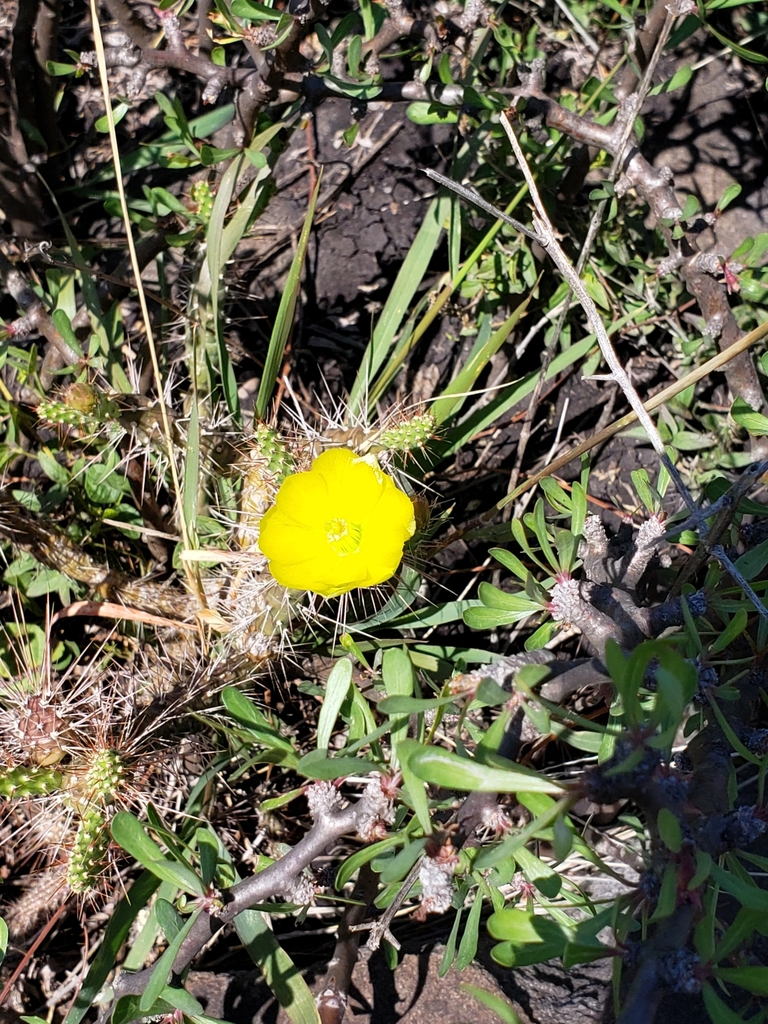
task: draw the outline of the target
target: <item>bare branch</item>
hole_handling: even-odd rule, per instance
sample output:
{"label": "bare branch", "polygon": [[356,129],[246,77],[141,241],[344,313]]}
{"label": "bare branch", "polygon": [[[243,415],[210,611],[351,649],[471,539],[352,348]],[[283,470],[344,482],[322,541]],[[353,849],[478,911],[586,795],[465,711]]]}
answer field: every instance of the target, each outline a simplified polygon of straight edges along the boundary
{"label": "bare branch", "polygon": [[[355,830],[361,810],[359,802],[333,814],[319,814],[312,828],[286,855],[263,871],[237,884],[225,894],[225,906],[215,916],[207,911],[201,912],[181,946],[173,965],[174,975],[180,975],[221,927],[234,921],[238,914],[290,889],[303,870],[342,836]],[[114,983],[114,1002],[126,995],[136,995],[143,992],[152,975],[152,968],[134,973],[120,973]],[[112,1006],[106,1006],[99,1018],[100,1024],[109,1019]]]}

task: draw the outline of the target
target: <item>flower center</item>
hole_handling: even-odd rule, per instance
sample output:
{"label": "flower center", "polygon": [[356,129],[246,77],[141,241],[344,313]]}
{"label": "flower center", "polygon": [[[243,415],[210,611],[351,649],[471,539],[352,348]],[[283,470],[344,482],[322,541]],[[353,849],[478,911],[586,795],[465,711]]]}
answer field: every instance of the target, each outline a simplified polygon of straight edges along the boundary
{"label": "flower center", "polygon": [[328,542],[336,555],[343,556],[356,553],[359,549],[362,536],[362,529],[361,525],[349,522],[341,518],[334,518],[325,523],[324,528]]}

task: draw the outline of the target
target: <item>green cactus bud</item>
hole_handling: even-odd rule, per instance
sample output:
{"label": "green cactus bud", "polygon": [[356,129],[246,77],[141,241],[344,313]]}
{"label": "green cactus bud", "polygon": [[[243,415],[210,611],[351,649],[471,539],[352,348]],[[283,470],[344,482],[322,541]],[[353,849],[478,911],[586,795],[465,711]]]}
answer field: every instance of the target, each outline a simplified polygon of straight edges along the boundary
{"label": "green cactus bud", "polygon": [[77,382],[70,385],[59,393],[59,398],[67,407],[84,415],[91,415],[96,413],[99,405],[99,395],[93,386],[84,382]]}
{"label": "green cactus bud", "polygon": [[242,483],[241,503],[242,526],[237,537],[239,545],[246,547],[253,543],[259,521],[273,501],[281,483],[294,467],[293,457],[278,432],[260,423],[256,428],[245,456],[240,461],[240,466],[245,470]]}
{"label": "green cactus bud", "polygon": [[80,784],[90,800],[104,804],[110,803],[120,788],[125,774],[125,764],[123,759],[117,751],[109,749],[104,749],[97,752]]}
{"label": "green cactus bud", "polygon": [[415,416],[398,424],[383,430],[379,436],[377,449],[398,452],[408,453],[424,447],[434,432],[436,424],[435,417],[431,413],[427,412]]}
{"label": "green cactus bud", "polygon": [[110,839],[106,820],[102,812],[95,808],[91,808],[84,814],[76,833],[67,868],[67,881],[74,894],[84,894],[94,888],[105,866]]}
{"label": "green cactus bud", "polygon": [[42,400],[38,405],[37,411],[40,418],[52,424],[62,424],[72,426],[81,430],[96,431],[101,424],[115,420],[119,413],[118,406],[109,396],[99,391],[87,382],[76,382],[58,392],[54,398]]}
{"label": "green cactus bud", "polygon": [[92,417],[59,401],[46,399],[39,402],[37,409],[39,419],[51,425],[61,425],[70,426],[85,431],[95,431],[98,427],[98,421]]}
{"label": "green cactus bud", "polygon": [[214,198],[214,194],[208,182],[204,181],[200,181],[193,184],[190,191],[190,197],[193,203],[196,207],[195,213],[207,223],[210,218],[213,206]]}
{"label": "green cactus bud", "polygon": [[249,454],[252,460],[257,458],[266,461],[266,468],[275,475],[278,483],[282,483],[283,479],[294,469],[294,460],[283,439],[277,431],[263,424],[258,424],[254,432],[249,449]]}
{"label": "green cactus bud", "polygon": [[0,796],[10,799],[24,799],[48,795],[61,787],[62,781],[62,776],[60,772],[44,767],[17,766],[17,767],[0,771]]}

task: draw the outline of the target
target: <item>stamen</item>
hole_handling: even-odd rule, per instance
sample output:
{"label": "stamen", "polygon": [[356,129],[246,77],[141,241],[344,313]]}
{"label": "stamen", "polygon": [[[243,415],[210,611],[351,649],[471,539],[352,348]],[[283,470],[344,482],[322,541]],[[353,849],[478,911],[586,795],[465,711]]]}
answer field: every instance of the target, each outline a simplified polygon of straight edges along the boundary
{"label": "stamen", "polygon": [[328,541],[335,554],[343,556],[355,553],[359,550],[362,534],[362,528],[360,524],[352,523],[342,518],[335,518],[326,522],[324,527]]}

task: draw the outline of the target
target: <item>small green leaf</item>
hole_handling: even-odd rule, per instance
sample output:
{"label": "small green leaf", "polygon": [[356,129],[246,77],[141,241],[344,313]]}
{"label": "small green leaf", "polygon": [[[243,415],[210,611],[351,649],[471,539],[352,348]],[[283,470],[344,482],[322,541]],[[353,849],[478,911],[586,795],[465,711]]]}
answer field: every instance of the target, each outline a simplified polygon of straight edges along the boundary
{"label": "small green leaf", "polygon": [[[717,212],[721,212],[737,198],[742,193],[742,188],[740,184],[734,182],[726,187],[716,207]],[[764,62],[768,62],[768,58],[763,58]]]}
{"label": "small green leaf", "polygon": [[694,218],[698,213],[700,209],[700,203],[697,197],[690,193],[686,198],[682,213],[682,220],[688,221]]}
{"label": "small green leaf", "polygon": [[386,697],[378,703],[377,707],[381,712],[390,716],[401,715],[421,714],[429,710],[433,710],[456,702],[456,695],[451,694],[441,698],[421,698],[401,696]]}
{"label": "small green leaf", "polygon": [[120,810],[115,816],[110,827],[111,834],[116,843],[146,868],[162,880],[171,882],[184,891],[193,895],[202,896],[206,890],[200,879],[192,869],[181,864],[164,854],[160,848],[148,835],[140,821],[134,815]]}
{"label": "small green leaf", "polygon": [[500,610],[529,615],[542,610],[540,605],[532,600],[526,595],[508,593],[500,590],[487,582],[481,582],[478,588],[478,594],[485,607],[496,610]]}
{"label": "small green leaf", "polygon": [[294,754],[294,748],[291,742],[282,736],[250,699],[245,696],[236,687],[228,686],[222,690],[222,701],[229,714],[238,722],[252,732],[257,740],[265,746],[276,748]]}
{"label": "small green leaf", "polygon": [[200,914],[200,909],[190,916],[167,947],[152,969],[152,973],[145,989],[140,998],[139,1005],[140,1012],[145,1013],[149,1012],[157,999],[161,996],[170,978],[173,965],[182,943],[192,929]]}
{"label": "small green leaf", "polygon": [[553,825],[553,849],[557,863],[563,862],[569,855],[573,847],[574,833],[564,815],[559,815]]}
{"label": "small green leaf", "polygon": [[681,826],[675,814],[669,808],[663,807],[659,810],[657,818],[657,825],[660,837],[667,848],[675,853],[679,853],[682,847],[682,831]]}
{"label": "small green leaf", "polygon": [[49,449],[45,448],[41,448],[37,455],[40,467],[48,478],[54,482],[64,487],[68,487],[70,480],[70,475],[66,468],[57,461]]}
{"label": "small green leaf", "polygon": [[427,841],[426,838],[421,838],[407,844],[401,851],[394,856],[387,858],[381,858],[381,863],[376,864],[375,860],[372,865],[374,871],[379,871],[381,882],[386,885],[402,881],[423,853]]}
{"label": "small green leaf", "polygon": [[747,909],[768,913],[768,893],[753,883],[746,882],[718,865],[713,863],[711,867],[711,874],[720,887],[733,896]]}
{"label": "small green leaf", "polygon": [[420,125],[445,124],[454,124],[458,122],[458,110],[440,106],[431,102],[419,101],[410,104],[406,109],[406,116],[413,122]]}
{"label": "small green leaf", "polygon": [[279,796],[261,802],[258,806],[263,813],[267,813],[285,806],[301,795],[304,791],[304,787],[300,787],[280,794]]}
{"label": "small green leaf", "polygon": [[734,1011],[722,1001],[711,984],[705,983],[702,988],[702,994],[705,1006],[713,1024],[744,1024],[744,1019],[743,1015]]}
{"label": "small green leaf", "polygon": [[451,789],[470,791],[507,793],[514,792],[562,793],[563,784],[549,778],[529,768],[509,762],[509,769],[495,768],[442,749],[420,745],[415,741],[408,741],[408,766],[417,777],[429,783]]}
{"label": "small green leaf", "polygon": [[55,326],[66,342],[80,358],[83,358],[83,352],[79,342],[72,328],[70,318],[64,309],[58,308],[50,314]]}
{"label": "small green leaf", "polygon": [[456,911],[452,927],[445,945],[444,953],[438,968],[438,978],[444,978],[452,968],[456,954],[456,946],[458,939],[459,931],[463,914],[463,906]]}
{"label": "small green leaf", "polygon": [[492,914],[487,923],[488,930],[492,937],[503,941],[492,949],[492,958],[504,966],[519,967],[539,963],[563,955],[569,936],[556,921],[542,915],[536,915],[523,910],[509,908]]}
{"label": "small green leaf", "polygon": [[351,148],[354,144],[360,129],[360,121],[355,121],[343,132],[342,137],[344,142],[347,147]]}
{"label": "small green leaf", "polygon": [[409,834],[403,831],[394,834],[380,841],[367,846],[348,857],[341,865],[337,873],[334,884],[336,890],[341,891],[347,883],[364,864],[368,863],[380,854],[406,842]]}
{"label": "small green leaf", "polygon": [[154,908],[156,920],[166,938],[169,942],[174,940],[184,925],[184,920],[175,908],[168,900],[161,898],[157,898],[154,905]]}
{"label": "small green leaf", "polygon": [[715,976],[726,983],[734,984],[756,995],[768,996],[768,967],[758,966],[746,966],[748,967],[725,968],[714,968]]}
{"label": "small green leaf", "polygon": [[717,38],[719,42],[731,50],[744,60],[751,63],[763,64],[768,63],[768,57],[761,53],[746,48],[736,43],[721,33],[708,22],[707,27],[712,34]]}
{"label": "small green leaf", "polygon": [[271,20],[279,20],[281,15],[279,11],[267,5],[256,2],[256,0],[233,0],[229,6],[232,14],[237,17],[252,21]]}
{"label": "small green leaf", "polygon": [[329,758],[325,750],[314,750],[303,756],[296,765],[296,770],[299,774],[312,779],[330,781],[350,775],[365,774],[377,770],[377,765],[361,758],[344,757]]}
{"label": "small green leaf", "polygon": [[489,677],[481,680],[475,692],[475,704],[491,707],[497,707],[506,704],[510,698],[510,694],[506,691],[497,683]]}
{"label": "small green leaf", "polygon": [[504,997],[471,984],[461,982],[460,989],[475,998],[493,1012],[506,1024],[522,1024],[521,1018],[517,1014],[509,1000]]}
{"label": "small green leaf", "polygon": [[430,835],[433,829],[429,808],[429,803],[423,782],[412,770],[410,764],[410,757],[412,753],[425,749],[416,740],[406,739],[401,741],[399,748],[400,768],[403,776],[405,793],[414,809],[415,813],[424,835]]}
{"label": "small green leaf", "polygon": [[[474,607],[466,610],[463,614],[463,620],[470,629],[481,631],[493,630],[499,626],[513,623],[516,619],[515,613],[480,607]],[[517,618],[527,617],[523,615]]]}
{"label": "small green leaf", "polygon": [[[112,110],[112,115],[115,126],[121,121],[131,106],[129,103],[120,101]],[[109,115],[104,115],[96,120],[95,125],[96,132],[104,133],[109,132]]]}
{"label": "small green leaf", "polygon": [[362,55],[362,37],[356,34],[352,36],[348,46],[347,55],[347,64],[349,72],[351,78],[357,78],[359,74]]}
{"label": "small green leaf", "polygon": [[46,63],[46,70],[49,75],[53,77],[58,76],[65,76],[75,74],[78,69],[77,65],[61,63],[62,62],[48,61]]}
{"label": "small green leaf", "polygon": [[691,79],[693,74],[693,67],[686,65],[676,71],[672,78],[652,88],[647,95],[651,96],[661,94],[665,94],[686,86]]}
{"label": "small green leaf", "polygon": [[526,848],[522,847],[514,856],[526,880],[537,888],[547,899],[554,899],[559,895],[562,885],[562,880],[559,874]]}
{"label": "small green leaf", "polygon": [[479,928],[483,902],[482,892],[478,890],[468,916],[460,943],[455,965],[457,971],[463,971],[474,959],[477,953]]}
{"label": "small green leaf", "polygon": [[520,579],[525,584],[530,575],[529,571],[518,557],[505,549],[499,548],[490,548],[489,554]]}
{"label": "small green leaf", "polygon": [[242,912],[235,918],[234,923],[238,936],[252,959],[263,975],[268,987],[273,993],[293,1024],[321,1024],[314,998],[303,976],[287,953],[283,950],[265,918],[258,910],[249,909]]}
{"label": "small green leaf", "polygon": [[384,652],[382,660],[382,677],[387,694],[391,696],[398,695],[410,696],[414,693],[415,677],[413,666],[408,653],[402,648],[388,648]]}
{"label": "small green leaf", "polygon": [[677,890],[678,878],[677,869],[674,864],[668,863],[665,867],[655,910],[649,920],[654,922],[662,920],[671,916],[675,909],[677,901]]}
{"label": "small green leaf", "polygon": [[327,750],[330,742],[341,707],[347,696],[351,684],[353,668],[352,663],[348,658],[344,657],[337,661],[330,673],[325,688],[325,694],[318,721],[317,732],[317,750]]}
{"label": "small green leaf", "polygon": [[207,828],[198,828],[195,835],[198,852],[200,857],[201,873],[203,883],[207,888],[213,883],[215,879],[219,855],[219,844],[215,835]]}
{"label": "small green leaf", "polygon": [[[745,631],[748,620],[748,614],[745,608],[738,608],[724,630],[715,640],[709,650],[711,656],[722,652],[739,636]],[[756,554],[761,549],[765,549],[766,561],[762,563],[758,572],[768,563],[768,547],[765,542],[738,559],[735,564],[748,581],[755,577],[747,573],[753,568],[755,563],[741,564],[743,559],[752,554]],[[762,552],[758,559],[762,562]]]}

